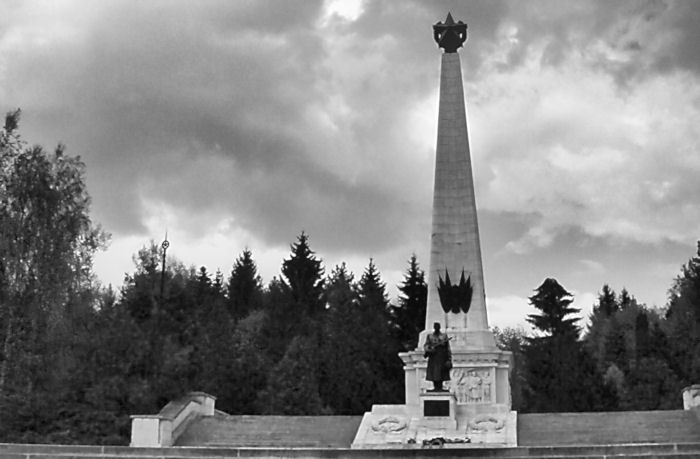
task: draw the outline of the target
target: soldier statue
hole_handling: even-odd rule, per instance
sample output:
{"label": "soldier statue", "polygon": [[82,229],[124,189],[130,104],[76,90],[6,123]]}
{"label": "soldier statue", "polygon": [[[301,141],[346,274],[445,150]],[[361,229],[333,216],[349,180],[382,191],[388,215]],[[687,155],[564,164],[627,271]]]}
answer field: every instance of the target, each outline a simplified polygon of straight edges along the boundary
{"label": "soldier statue", "polygon": [[441,326],[439,322],[434,322],[434,332],[427,335],[424,347],[424,357],[428,359],[426,375],[426,380],[433,382],[432,392],[443,392],[443,381],[450,381],[450,371],[452,368],[451,353],[448,335],[441,332]]}

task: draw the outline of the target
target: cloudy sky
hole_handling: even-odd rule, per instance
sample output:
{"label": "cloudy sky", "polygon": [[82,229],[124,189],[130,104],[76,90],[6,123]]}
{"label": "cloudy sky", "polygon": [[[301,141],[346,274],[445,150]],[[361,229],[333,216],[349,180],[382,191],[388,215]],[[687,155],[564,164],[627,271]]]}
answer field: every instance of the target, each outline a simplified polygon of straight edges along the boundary
{"label": "cloudy sky", "polygon": [[436,135],[440,52],[432,39],[431,25],[451,13],[469,25],[469,42],[460,50],[470,127],[490,323],[501,326],[520,324],[530,309],[526,299],[545,277],[554,277],[576,296],[576,304],[588,312],[604,282],[618,291],[625,286],[640,302],[663,307],[668,287],[684,262],[694,254],[700,231],[700,4],[693,1],[315,1],[36,1],[0,0],[0,111],[22,107],[21,132],[27,141],[51,147],[60,142],[86,162],[93,218],[112,234],[111,246],[95,260],[101,281],[120,287],[125,272],[133,272],[132,255],[152,239],[160,243],[167,229],[172,254],[185,263],[229,273],[235,257],[249,246],[266,283],[277,274],[291,243],[303,229],[328,269],[345,260],[358,276],[372,256],[393,296],[412,252],[427,269]]}

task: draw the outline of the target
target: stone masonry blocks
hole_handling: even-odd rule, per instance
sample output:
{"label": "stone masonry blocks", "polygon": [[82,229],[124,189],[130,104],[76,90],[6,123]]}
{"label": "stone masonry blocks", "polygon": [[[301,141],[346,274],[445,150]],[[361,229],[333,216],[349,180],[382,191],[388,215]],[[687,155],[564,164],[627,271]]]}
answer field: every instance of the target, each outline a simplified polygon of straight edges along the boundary
{"label": "stone masonry blocks", "polygon": [[[459,53],[444,53],[442,57],[435,174],[430,266],[428,274],[428,311],[426,315],[426,330],[432,329],[432,322],[440,322],[448,329],[475,331],[488,331],[488,326],[479,235],[467,123]],[[445,314],[440,304],[437,290],[438,276],[443,276],[446,268],[453,281],[458,280],[462,270],[470,276],[474,291],[469,314]],[[486,346],[493,347],[489,341]]]}

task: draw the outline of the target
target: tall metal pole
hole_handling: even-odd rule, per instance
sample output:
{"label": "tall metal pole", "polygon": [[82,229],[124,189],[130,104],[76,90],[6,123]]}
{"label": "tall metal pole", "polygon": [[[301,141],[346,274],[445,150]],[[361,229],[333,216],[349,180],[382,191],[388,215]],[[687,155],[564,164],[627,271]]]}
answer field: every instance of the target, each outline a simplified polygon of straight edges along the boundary
{"label": "tall metal pole", "polygon": [[167,249],[170,244],[167,238],[167,231],[166,234],[165,239],[162,243],[161,246],[163,250],[162,257],[161,283],[160,286],[160,296],[161,302],[164,296],[165,274],[166,256]]}

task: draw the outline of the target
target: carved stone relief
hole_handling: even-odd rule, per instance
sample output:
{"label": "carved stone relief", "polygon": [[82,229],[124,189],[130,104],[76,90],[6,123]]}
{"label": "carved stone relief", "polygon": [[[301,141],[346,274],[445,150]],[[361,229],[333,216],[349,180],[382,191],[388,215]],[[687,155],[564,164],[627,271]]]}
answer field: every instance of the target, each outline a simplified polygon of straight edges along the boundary
{"label": "carved stone relief", "polygon": [[468,404],[491,403],[492,399],[492,379],[490,370],[479,370],[467,368],[458,368],[453,370],[451,377],[452,377],[451,386],[459,404]]}
{"label": "carved stone relief", "polygon": [[[493,387],[492,373],[490,369],[463,368],[459,367],[452,369],[450,375],[452,380],[443,382],[444,389],[454,394],[458,404],[469,404],[492,403]],[[432,384],[425,380],[425,373],[423,369],[419,372],[420,382],[420,392],[422,393],[432,389]]]}
{"label": "carved stone relief", "polygon": [[469,431],[474,432],[482,432],[493,431],[497,432],[502,430],[505,425],[505,420],[501,418],[491,415],[485,414],[481,414],[483,415],[478,415],[469,421],[468,425]]}
{"label": "carved stone relief", "polygon": [[371,428],[373,432],[378,433],[394,433],[402,431],[407,428],[408,424],[405,418],[397,416],[393,416],[385,416],[372,422]]}

